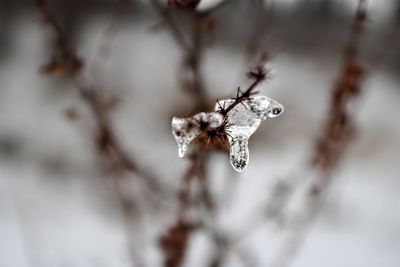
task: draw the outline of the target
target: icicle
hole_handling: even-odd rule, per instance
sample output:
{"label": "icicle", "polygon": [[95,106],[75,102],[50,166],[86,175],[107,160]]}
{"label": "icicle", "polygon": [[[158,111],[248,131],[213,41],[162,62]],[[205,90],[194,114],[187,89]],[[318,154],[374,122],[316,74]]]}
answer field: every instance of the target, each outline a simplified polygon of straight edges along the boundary
{"label": "icicle", "polygon": [[[281,114],[284,110],[283,106],[274,100],[265,96],[255,96],[243,101],[227,113],[227,125],[225,130],[227,134],[230,145],[230,160],[231,164],[236,171],[241,172],[247,167],[249,159],[248,141],[250,137],[257,129],[263,120],[275,117]],[[219,111],[223,108],[225,108],[234,103],[235,99],[227,99],[225,100],[220,100],[215,107],[215,111]]]}

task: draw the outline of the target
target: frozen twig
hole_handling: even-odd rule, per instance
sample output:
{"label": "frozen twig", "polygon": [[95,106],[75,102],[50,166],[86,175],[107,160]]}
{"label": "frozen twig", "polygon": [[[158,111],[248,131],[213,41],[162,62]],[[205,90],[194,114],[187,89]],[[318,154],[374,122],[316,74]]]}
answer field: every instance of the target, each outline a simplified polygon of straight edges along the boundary
{"label": "frozen twig", "polygon": [[237,94],[235,98],[233,103],[226,107],[221,107],[220,113],[225,116],[226,115],[234,108],[245,100],[249,99],[249,97],[253,95],[259,93],[255,91],[255,89],[259,84],[269,78],[268,75],[270,71],[270,70],[266,68],[262,65],[258,65],[251,69],[248,73],[248,77],[253,81],[249,87],[243,92],[241,91],[240,86],[237,90]]}

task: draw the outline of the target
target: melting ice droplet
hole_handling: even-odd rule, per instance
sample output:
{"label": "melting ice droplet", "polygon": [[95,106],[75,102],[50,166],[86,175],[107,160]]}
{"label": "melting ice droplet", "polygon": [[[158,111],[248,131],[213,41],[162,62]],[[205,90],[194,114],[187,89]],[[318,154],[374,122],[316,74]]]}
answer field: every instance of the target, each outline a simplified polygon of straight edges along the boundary
{"label": "melting ice droplet", "polygon": [[223,117],[220,113],[216,112],[212,112],[208,113],[202,112],[194,115],[194,116],[186,118],[181,118],[173,117],[171,124],[172,128],[172,132],[178,144],[178,154],[181,158],[185,156],[189,148],[190,143],[200,134],[201,128],[205,127],[210,128],[214,128],[219,127],[222,123]]}
{"label": "melting ice droplet", "polygon": [[196,137],[197,133],[195,128],[189,130],[187,129],[188,119],[173,117],[171,124],[173,134],[178,144],[178,156],[180,157],[184,157],[188,148],[188,146],[192,140]]}
{"label": "melting ice droplet", "polygon": [[[283,106],[274,100],[265,96],[255,96],[243,101],[228,112],[227,117],[227,123],[226,130],[230,146],[230,161],[234,169],[239,172],[243,171],[247,166],[249,159],[248,141],[250,137],[257,129],[263,120],[275,117],[281,114],[284,110]],[[234,99],[227,99],[219,101],[214,110],[218,111],[222,108],[227,107],[235,101]]]}
{"label": "melting ice droplet", "polygon": [[250,102],[251,109],[255,112],[257,116],[264,120],[268,118],[273,118],[278,116],[283,113],[284,109],[283,105],[272,99],[265,96],[257,96],[250,98],[249,102]]}

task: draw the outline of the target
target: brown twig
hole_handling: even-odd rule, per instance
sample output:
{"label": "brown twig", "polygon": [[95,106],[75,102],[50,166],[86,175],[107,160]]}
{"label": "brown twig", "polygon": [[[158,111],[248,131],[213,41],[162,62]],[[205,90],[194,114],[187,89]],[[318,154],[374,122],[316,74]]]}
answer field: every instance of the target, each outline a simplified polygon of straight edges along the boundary
{"label": "brown twig", "polygon": [[[178,216],[174,223],[160,239],[160,245],[164,254],[164,266],[169,267],[175,267],[180,266],[186,253],[188,240],[194,228],[193,223],[187,218],[187,214],[191,207],[199,202],[204,204],[208,210],[212,210],[214,206],[211,194],[208,189],[208,180],[206,176],[206,169],[207,151],[204,147],[198,146],[196,150],[192,153],[190,160],[190,164],[182,180],[182,187],[178,195],[179,204],[178,211]],[[203,48],[202,31],[200,24],[202,18],[194,8],[184,8],[184,12],[188,12],[191,24],[190,40],[184,39],[181,29],[172,15],[171,7],[166,7],[160,4],[157,0],[153,0],[152,2],[160,16],[169,28],[176,42],[182,49],[184,53],[184,70],[189,72],[190,81],[185,83],[185,89],[193,93],[193,97],[195,105],[195,111],[204,111],[207,107],[207,95],[204,87],[200,68]],[[196,182],[201,188],[199,196],[193,196],[190,188]],[[172,4],[181,6],[182,2],[178,2],[174,1]]]}
{"label": "brown twig", "polygon": [[[157,189],[156,182],[157,179],[137,166],[135,160],[125,152],[115,134],[109,117],[107,103],[98,93],[94,88],[89,88],[78,81],[77,73],[73,73],[74,83],[81,97],[90,109],[95,117],[98,130],[97,138],[96,139],[99,150],[105,153],[106,156],[112,158],[122,167],[127,170],[134,172],[149,184],[153,189]],[[47,25],[54,30],[57,40],[62,40],[57,48],[58,49],[65,50],[70,53],[72,58],[79,58],[69,45],[66,37],[55,16],[50,11],[48,6],[44,0],[38,0],[37,2],[40,14],[44,17]]]}
{"label": "brown twig", "polygon": [[[47,26],[52,29],[56,37],[56,54],[61,54],[66,61],[62,63],[63,68],[67,68],[62,72],[46,71],[47,74],[67,74],[73,80],[81,98],[93,114],[96,124],[96,134],[95,143],[100,153],[106,161],[112,165],[113,170],[119,173],[128,172],[134,173],[152,192],[160,193],[161,189],[157,178],[145,170],[139,167],[135,160],[129,155],[125,151],[120,141],[115,134],[109,114],[108,101],[105,101],[95,89],[84,85],[84,83],[80,81],[78,76],[82,69],[83,64],[81,60],[70,46],[67,38],[55,15],[52,13],[50,8],[44,0],[36,0],[38,10]],[[115,192],[124,217],[124,223],[126,227],[126,232],[130,248],[133,243],[130,227],[130,222],[135,218],[136,210],[136,204],[121,191],[119,184],[119,175],[112,175]],[[130,255],[132,259],[132,264],[135,265],[134,252],[130,249]]]}
{"label": "brown twig", "polygon": [[350,37],[344,53],[343,67],[341,77],[332,91],[329,115],[325,123],[324,132],[318,140],[312,163],[314,167],[326,171],[332,170],[336,165],[349,140],[353,125],[351,115],[348,109],[349,104],[355,97],[359,95],[361,88],[361,84],[364,78],[365,74],[364,70],[359,61],[358,57],[361,33],[363,32],[365,22],[367,17],[366,8],[366,0],[360,0],[352,25]]}
{"label": "brown twig", "polygon": [[48,6],[44,0],[36,0],[36,6],[38,10],[41,15],[44,22],[52,28],[55,33],[56,37],[55,44],[56,49],[55,50],[52,59],[41,68],[43,72],[56,75],[75,75],[81,70],[83,66],[83,62],[81,58],[77,56],[75,52],[71,48],[69,44],[65,33],[63,29],[59,23],[56,17],[50,10]]}
{"label": "brown twig", "polygon": [[[207,93],[205,89],[200,68],[203,50],[203,33],[202,22],[214,11],[218,10],[221,6],[218,5],[204,13],[199,11],[195,8],[198,5],[186,4],[182,3],[188,1],[171,1],[169,7],[162,4],[157,0],[152,0],[152,3],[159,15],[168,27],[175,41],[182,49],[184,53],[183,59],[183,72],[188,72],[188,74],[183,76],[190,78],[184,82],[185,87],[184,89],[194,94],[195,103],[194,112],[198,112],[207,109]],[[189,34],[190,38],[186,39],[181,27],[173,13],[172,7],[176,7],[177,14],[183,15],[187,15],[190,21],[191,25]]]}
{"label": "brown twig", "polygon": [[338,165],[342,156],[349,144],[353,131],[353,124],[352,115],[349,109],[349,104],[354,101],[359,94],[362,88],[362,84],[365,74],[358,57],[360,44],[360,39],[364,29],[367,16],[367,5],[366,0],[360,0],[352,24],[349,39],[344,51],[342,72],[339,80],[333,88],[330,101],[330,108],[321,137],[317,140],[311,165],[316,174],[313,178],[305,196],[305,207],[303,211],[295,216],[292,221],[292,233],[283,245],[281,252],[273,266],[287,266],[292,262],[304,239],[307,231],[316,216],[322,205],[321,201],[330,184],[333,172]]}
{"label": "brown twig", "polygon": [[[179,195],[180,204],[179,211],[179,216],[175,223],[167,232],[161,240],[163,250],[165,259],[165,266],[179,266],[185,254],[187,239],[193,229],[186,227],[179,227],[182,223],[184,217],[190,205],[190,185],[197,180],[201,186],[202,190],[199,196],[200,203],[204,203],[208,211],[212,212],[214,208],[212,197],[207,187],[207,179],[205,175],[205,161],[206,157],[204,147],[198,147],[197,151],[193,153],[190,165],[184,179],[184,186]],[[203,86],[200,69],[200,63],[202,52],[202,31],[200,25],[205,16],[208,16],[214,9],[203,13],[197,12],[194,8],[184,11],[189,13],[192,24],[191,41],[189,46],[181,35],[180,29],[176,22],[171,16],[171,11],[165,11],[156,0],[153,0],[153,3],[162,17],[169,27],[176,41],[182,48],[185,54],[187,71],[191,72],[192,82],[186,85],[189,90],[194,92],[194,97],[196,106],[195,111],[204,111],[207,107],[207,98]],[[247,74],[254,81],[244,93],[238,89],[235,102],[227,107],[222,108],[220,112],[225,115],[237,105],[256,93],[254,90],[259,84],[267,78],[268,70],[261,65],[258,65]],[[216,254],[216,257],[211,264],[216,266],[223,261],[224,253]],[[178,228],[185,232],[185,239],[174,237],[173,232]],[[165,247],[165,244],[175,244],[174,239],[181,240],[180,245],[175,245],[176,250]],[[219,133],[215,135],[221,142],[226,139],[221,139]],[[207,138],[207,145],[209,142],[210,138]],[[216,246],[220,247],[218,241]],[[222,6],[217,6],[216,10]],[[166,239],[171,241],[166,243]]]}
{"label": "brown twig", "polygon": [[268,78],[269,70],[262,65],[258,65],[248,72],[248,77],[253,81],[249,87],[243,92],[240,90],[240,86],[237,90],[237,95],[234,102],[227,107],[219,107],[221,108],[220,113],[225,116],[226,115],[236,106],[245,100],[246,100],[251,96],[258,93],[254,91],[257,86]]}
{"label": "brown twig", "polygon": [[192,221],[187,217],[187,213],[194,204],[193,202],[194,197],[191,193],[191,187],[195,182],[202,183],[205,176],[205,157],[206,155],[204,151],[200,151],[196,153],[193,153],[190,164],[182,180],[182,187],[178,194],[178,214],[176,219],[172,226],[159,238],[159,243],[164,255],[164,267],[180,267],[186,254],[188,242],[192,232],[197,228],[196,223]]}

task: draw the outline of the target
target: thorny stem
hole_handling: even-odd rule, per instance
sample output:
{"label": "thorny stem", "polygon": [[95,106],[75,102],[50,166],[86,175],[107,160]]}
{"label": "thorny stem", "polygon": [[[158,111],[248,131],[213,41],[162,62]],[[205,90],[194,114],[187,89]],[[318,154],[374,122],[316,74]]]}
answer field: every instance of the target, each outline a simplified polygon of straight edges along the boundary
{"label": "thorny stem", "polygon": [[258,94],[254,90],[261,82],[268,78],[267,76],[269,71],[270,70],[266,69],[263,65],[257,65],[255,68],[248,73],[249,78],[250,78],[254,80],[248,88],[243,92],[238,87],[237,91],[237,95],[234,102],[227,107],[219,107],[221,108],[220,113],[225,116],[226,115],[235,107],[239,104],[245,100],[247,100],[251,95]]}

